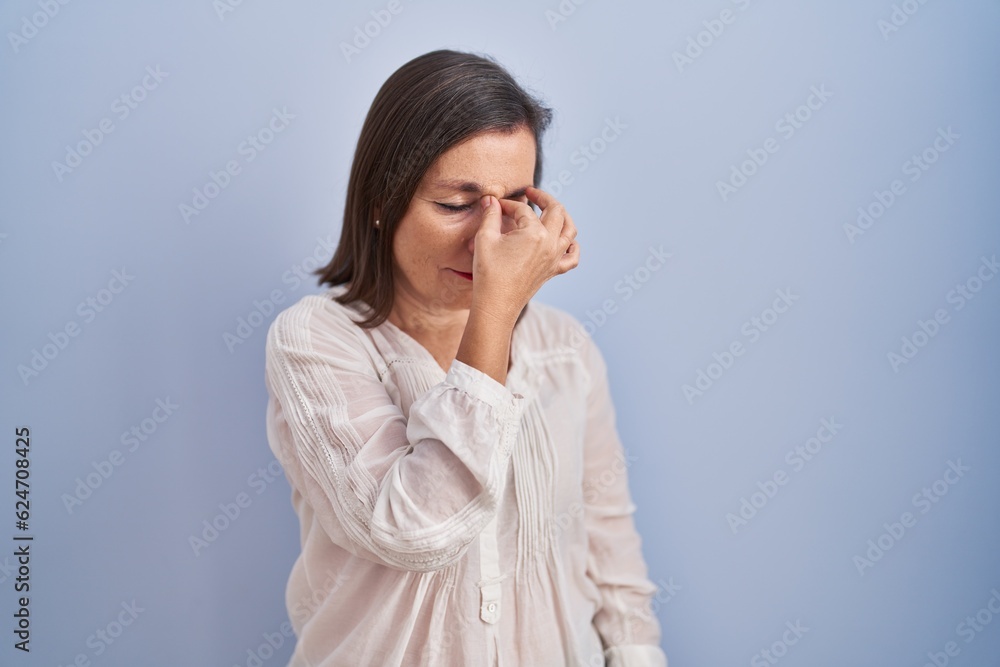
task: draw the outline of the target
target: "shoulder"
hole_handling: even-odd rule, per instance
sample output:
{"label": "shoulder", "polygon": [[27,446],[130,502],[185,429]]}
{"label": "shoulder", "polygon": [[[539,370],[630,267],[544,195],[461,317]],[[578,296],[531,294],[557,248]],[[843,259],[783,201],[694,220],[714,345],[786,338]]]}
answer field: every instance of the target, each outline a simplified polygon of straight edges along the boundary
{"label": "shoulder", "polygon": [[355,346],[361,340],[362,328],[356,323],[363,318],[354,307],[339,303],[333,297],[342,292],[342,288],[332,288],[321,293],[306,295],[277,314],[268,329],[266,347],[268,355],[280,348],[313,349],[321,341],[325,343],[338,340],[345,346]]}

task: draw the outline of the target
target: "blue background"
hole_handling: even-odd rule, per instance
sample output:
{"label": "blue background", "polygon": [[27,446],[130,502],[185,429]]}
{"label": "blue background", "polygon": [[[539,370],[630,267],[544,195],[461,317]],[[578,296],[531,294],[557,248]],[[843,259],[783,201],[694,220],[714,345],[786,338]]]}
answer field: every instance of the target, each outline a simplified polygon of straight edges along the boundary
{"label": "blue background", "polygon": [[[536,297],[588,322],[607,360],[622,440],[634,460],[628,472],[651,579],[663,588],[655,602],[671,667],[770,664],[760,651],[781,652],[780,665],[923,665],[955,641],[948,665],[998,665],[1000,620],[987,606],[1000,586],[1000,455],[998,451],[1000,284],[989,265],[1000,251],[998,200],[998,2],[607,2],[410,3],[354,2],[69,2],[15,0],[0,7],[3,160],[0,165],[0,277],[3,313],[0,574],[0,663],[67,666],[81,653],[95,665],[212,665],[285,664],[291,639],[271,655],[264,642],[287,620],[283,587],[298,550],[298,523],[264,434],[263,336],[276,311],[319,289],[307,272],[327,261],[338,238],[347,177],[361,123],[379,86],[403,62],[438,47],[490,53],[557,112],[545,143],[545,187],[565,204],[579,228],[580,267],[547,283]],[[31,428],[31,654],[13,651],[15,431]],[[180,213],[231,160],[239,170],[194,216]],[[190,541],[212,522],[239,498],[249,501],[221,533],[198,549]],[[133,602],[141,610],[111,645],[91,639]],[[292,115],[259,151],[242,143],[270,124],[275,112]],[[787,623],[809,629],[794,645],[783,644]],[[373,36],[352,54],[343,51],[367,26]],[[779,289],[791,297],[784,313],[771,312]],[[648,264],[651,246],[671,255],[664,265]],[[82,155],[66,170],[67,150],[83,142]],[[872,210],[872,222],[856,228],[860,208]],[[822,419],[840,424],[831,440]],[[145,439],[121,439],[135,427]]]}

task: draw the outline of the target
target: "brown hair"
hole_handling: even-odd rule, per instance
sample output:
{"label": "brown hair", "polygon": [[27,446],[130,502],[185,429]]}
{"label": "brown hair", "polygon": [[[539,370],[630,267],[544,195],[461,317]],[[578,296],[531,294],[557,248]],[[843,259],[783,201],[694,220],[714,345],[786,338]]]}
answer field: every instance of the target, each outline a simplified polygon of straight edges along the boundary
{"label": "brown hair", "polygon": [[552,120],[552,111],[525,90],[490,56],[438,49],[412,59],[394,72],[383,84],[372,103],[361,130],[348,183],[340,241],[329,264],[312,272],[320,276],[319,284],[334,286],[350,282],[350,287],[335,299],[344,305],[360,299],[373,310],[366,319],[357,323],[366,328],[379,326],[388,316],[393,304],[393,263],[392,250],[394,233],[426,171],[443,152],[476,134],[489,131],[513,133],[524,126],[532,132],[537,143],[533,185],[539,187],[542,173],[541,137]]}

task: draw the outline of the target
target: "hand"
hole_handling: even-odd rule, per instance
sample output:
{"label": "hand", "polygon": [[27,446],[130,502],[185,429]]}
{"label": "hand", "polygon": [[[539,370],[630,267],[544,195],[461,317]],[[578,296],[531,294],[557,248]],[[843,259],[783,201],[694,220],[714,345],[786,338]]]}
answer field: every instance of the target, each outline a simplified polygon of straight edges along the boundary
{"label": "hand", "polygon": [[[529,187],[526,192],[528,199],[542,210],[540,219],[529,204],[508,199],[498,200],[490,194],[481,198],[481,205],[489,206],[483,212],[483,221],[475,237],[473,265],[473,302],[502,318],[516,317],[547,280],[575,268],[579,262],[579,244],[575,243],[577,229],[570,216],[553,196],[537,188]],[[505,234],[501,229],[504,215],[513,220],[513,228]]]}

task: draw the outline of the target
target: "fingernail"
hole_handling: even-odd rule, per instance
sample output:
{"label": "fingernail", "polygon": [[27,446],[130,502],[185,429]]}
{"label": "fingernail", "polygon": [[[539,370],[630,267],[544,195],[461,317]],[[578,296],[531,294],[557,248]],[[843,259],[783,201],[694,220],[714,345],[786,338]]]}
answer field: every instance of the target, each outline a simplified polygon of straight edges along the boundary
{"label": "fingernail", "polygon": [[491,195],[488,195],[482,199],[482,206],[483,210],[485,210],[489,208],[491,201]]}

